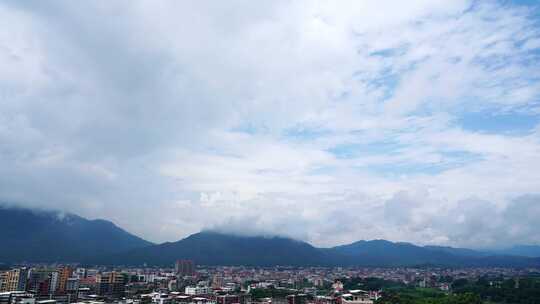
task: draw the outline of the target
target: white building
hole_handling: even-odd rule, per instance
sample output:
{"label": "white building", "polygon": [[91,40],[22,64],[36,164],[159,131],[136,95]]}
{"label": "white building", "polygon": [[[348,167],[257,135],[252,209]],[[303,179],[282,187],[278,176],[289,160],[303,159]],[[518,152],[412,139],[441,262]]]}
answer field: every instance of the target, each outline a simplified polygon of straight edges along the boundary
{"label": "white building", "polygon": [[172,300],[167,293],[159,293],[155,292],[157,293],[153,293],[152,299],[152,303],[159,304],[168,304],[172,302]]}
{"label": "white building", "polygon": [[185,288],[185,294],[190,295],[198,295],[211,294],[213,291],[211,287],[205,286],[189,286]]}
{"label": "white building", "polygon": [[51,294],[55,294],[56,291],[58,287],[59,281],[59,273],[56,271],[55,271],[51,273],[50,281],[49,292]]}
{"label": "white building", "polygon": [[372,298],[370,296],[369,292],[361,290],[350,290],[348,294],[343,294],[341,297],[341,303],[344,304],[373,304],[374,302]]}

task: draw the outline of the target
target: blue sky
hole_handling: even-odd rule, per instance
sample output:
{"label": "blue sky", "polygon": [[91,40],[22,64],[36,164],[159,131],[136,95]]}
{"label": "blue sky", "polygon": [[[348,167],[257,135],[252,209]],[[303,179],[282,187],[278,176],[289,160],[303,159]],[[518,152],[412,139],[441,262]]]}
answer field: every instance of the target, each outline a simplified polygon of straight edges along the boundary
{"label": "blue sky", "polygon": [[523,113],[519,112],[515,113],[503,113],[497,114],[490,111],[482,111],[478,112],[473,112],[463,113],[458,116],[456,123],[466,130],[470,130],[475,132],[496,133],[519,134],[526,134],[532,132],[536,126],[540,123],[540,114],[536,113]]}
{"label": "blue sky", "polygon": [[427,1],[271,1],[238,1],[77,3],[57,0],[50,3],[7,1],[0,4],[0,192],[0,202],[36,208],[59,209],[91,218],[105,218],[154,242],[173,241],[208,227],[234,233],[286,235],[324,246],[377,238],[418,243],[478,247],[498,247],[516,244],[539,244],[540,184],[540,5],[535,1]]}

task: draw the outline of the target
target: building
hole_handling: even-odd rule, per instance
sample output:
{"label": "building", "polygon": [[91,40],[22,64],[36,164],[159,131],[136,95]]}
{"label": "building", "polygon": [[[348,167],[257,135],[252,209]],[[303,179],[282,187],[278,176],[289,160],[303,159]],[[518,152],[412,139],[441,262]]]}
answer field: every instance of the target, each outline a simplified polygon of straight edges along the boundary
{"label": "building", "polygon": [[77,278],[70,278],[67,280],[66,287],[66,292],[74,292],[78,291],[79,287],[79,279]]}
{"label": "building", "polygon": [[87,278],[79,279],[79,287],[82,288],[88,288],[95,289],[96,287],[97,281],[96,277],[85,277]]}
{"label": "building", "polygon": [[337,298],[333,296],[316,296],[312,302],[310,303],[319,304],[338,304],[340,300],[340,298]]}
{"label": "building", "polygon": [[167,295],[169,294],[156,292],[149,295],[147,295],[151,297],[151,302],[154,304],[169,304],[173,302],[173,299]]}
{"label": "building", "polygon": [[361,290],[350,290],[349,293],[343,294],[341,297],[341,304],[373,304],[374,302],[372,298],[370,296],[369,292]]}
{"label": "building", "polygon": [[194,276],[195,274],[195,266],[193,261],[191,260],[177,260],[175,264],[175,271],[177,275],[182,277],[187,276]]}
{"label": "building", "polygon": [[78,290],[78,298],[84,298],[91,294],[91,289],[86,287],[80,287]]}
{"label": "building", "polygon": [[25,291],[13,291],[11,292],[0,292],[0,304],[35,304],[35,300],[34,295]]}
{"label": "building", "polygon": [[307,295],[305,294],[299,294],[297,295],[289,295],[286,297],[287,301],[288,304],[306,304],[307,302]]}
{"label": "building", "polygon": [[224,280],[222,276],[215,275],[212,280],[212,287],[215,288],[220,288],[224,286]]}
{"label": "building", "polygon": [[122,297],[125,291],[125,286],[127,283],[127,277],[125,274],[113,271],[114,272],[107,272],[96,275],[96,288],[97,294],[101,296]]}
{"label": "building", "polygon": [[75,277],[76,277],[80,279],[86,278],[87,276],[87,272],[86,268],[77,268],[74,273]]}
{"label": "building", "polygon": [[6,286],[6,282],[7,272],[0,272],[0,292],[4,292],[5,293]]}
{"label": "building", "polygon": [[218,295],[216,299],[217,304],[233,304],[240,303],[240,296],[238,295]]}
{"label": "building", "polygon": [[202,295],[211,294],[213,293],[213,289],[211,287],[205,286],[189,286],[185,288],[185,294],[188,295]]}
{"label": "building", "polygon": [[79,279],[77,278],[69,278],[66,283],[66,288],[65,292],[68,296],[69,302],[74,302],[78,300],[79,290]]}
{"label": "building", "polygon": [[63,294],[66,293],[66,286],[69,278],[71,278],[73,273],[73,269],[69,266],[63,266],[58,269],[59,276],[58,281],[57,293]]}
{"label": "building", "polygon": [[203,297],[193,297],[190,303],[193,304],[215,304],[215,302],[211,299]]}
{"label": "building", "polygon": [[50,294],[55,294],[58,288],[59,280],[59,273],[56,271],[55,271],[50,274],[49,295]]}
{"label": "building", "polygon": [[313,281],[314,286],[319,287],[323,287],[324,285],[324,279],[322,278],[315,278]]}
{"label": "building", "polygon": [[19,268],[13,269],[2,273],[1,280],[2,281],[0,285],[1,289],[0,292],[22,291],[26,290],[26,287],[28,271],[26,268]]}
{"label": "building", "polygon": [[54,294],[55,288],[51,287],[53,276],[54,273],[54,278],[56,279],[54,283],[57,284],[58,273],[54,270],[42,268],[34,268],[29,271],[27,286],[26,290],[33,292],[38,298],[45,297],[49,295]]}
{"label": "building", "polygon": [[332,289],[337,292],[341,292],[343,290],[344,286],[342,282],[340,281],[335,281],[332,285]]}

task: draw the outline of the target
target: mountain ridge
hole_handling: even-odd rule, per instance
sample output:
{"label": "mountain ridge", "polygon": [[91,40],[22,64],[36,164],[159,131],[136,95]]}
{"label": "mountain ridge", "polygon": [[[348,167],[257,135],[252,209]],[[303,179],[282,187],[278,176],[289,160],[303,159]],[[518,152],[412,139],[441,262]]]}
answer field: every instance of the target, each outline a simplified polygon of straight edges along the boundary
{"label": "mountain ridge", "polygon": [[502,249],[488,251],[493,254],[502,255],[514,255],[530,257],[540,257],[540,245],[516,245]]}
{"label": "mountain ridge", "polygon": [[290,266],[300,266],[309,263],[317,264],[322,253],[308,243],[279,236],[272,237],[268,236],[264,237],[229,235],[216,232],[205,231],[190,235],[176,242],[169,242],[134,250],[124,253],[105,258],[104,263],[111,257],[115,264],[121,263],[134,264],[152,263],[164,265],[173,263],[176,259],[185,258],[196,260],[198,264],[211,265],[236,265],[257,266],[261,264],[278,265],[280,261],[287,261]]}
{"label": "mountain ridge", "polygon": [[233,235],[224,233],[204,231],[190,235],[185,238],[175,242],[170,242],[133,250],[129,252],[102,258],[99,263],[134,265],[150,264],[159,265],[171,265],[177,259],[193,259],[197,264],[214,266],[218,265],[271,266],[338,266],[393,267],[427,265],[433,265],[453,267],[474,267],[478,266],[519,267],[540,266],[540,258],[534,258],[485,254],[468,249],[447,247],[427,246],[422,247],[410,243],[400,242],[392,242],[385,240],[359,241],[349,244],[326,248],[317,248],[306,242],[289,238],[276,236],[266,236],[262,237]]}
{"label": "mountain ridge", "polygon": [[74,214],[48,210],[38,210],[0,205],[0,236],[3,248],[0,252],[0,262],[76,262],[87,259],[96,255],[104,255],[136,248],[153,245],[154,244],[133,235],[109,221],[100,219],[89,220]]}
{"label": "mountain ridge", "polygon": [[363,266],[370,267],[381,266],[385,267],[400,266],[433,265],[456,267],[490,266],[513,267],[540,266],[540,257],[525,257],[444,246],[420,246],[405,242],[393,242],[379,239],[373,240],[362,240],[351,243],[328,248],[319,248],[303,241],[281,236],[254,236],[229,234],[217,231],[207,230],[195,233],[175,242],[153,244],[127,232],[110,221],[99,219],[89,220],[74,214],[18,208],[9,208],[0,205],[0,229],[4,250],[0,250],[0,262],[79,262],[87,264],[120,265],[171,265],[176,259],[193,259],[200,265],[291,266]]}

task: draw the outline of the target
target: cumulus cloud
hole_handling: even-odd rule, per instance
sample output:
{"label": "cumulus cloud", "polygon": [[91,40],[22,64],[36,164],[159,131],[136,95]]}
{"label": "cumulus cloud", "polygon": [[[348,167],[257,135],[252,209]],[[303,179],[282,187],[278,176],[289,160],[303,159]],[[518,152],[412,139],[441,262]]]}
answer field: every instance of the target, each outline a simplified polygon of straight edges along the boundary
{"label": "cumulus cloud", "polygon": [[104,217],[152,241],[172,241],[203,229],[211,228],[240,233],[287,235],[323,246],[374,238],[429,243],[483,247],[539,242],[533,219],[538,210],[540,147],[540,43],[538,7],[495,1],[417,1],[288,2],[156,2],[75,3],[60,0],[51,3],[6,1],[0,8],[0,201],[31,207],[60,209],[93,218]]}

